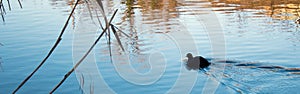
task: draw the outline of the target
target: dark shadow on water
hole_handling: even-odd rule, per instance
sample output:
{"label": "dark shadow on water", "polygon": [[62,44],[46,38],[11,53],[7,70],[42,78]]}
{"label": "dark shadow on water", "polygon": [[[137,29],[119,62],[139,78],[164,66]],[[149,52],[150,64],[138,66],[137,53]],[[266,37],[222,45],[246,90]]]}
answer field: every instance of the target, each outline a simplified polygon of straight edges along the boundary
{"label": "dark shadow on water", "polygon": [[300,72],[300,68],[292,68],[283,66],[275,65],[269,65],[265,63],[257,62],[246,63],[248,62],[244,63],[241,63],[233,65],[235,66],[248,68],[255,69],[263,69],[263,71],[267,71],[280,72],[291,74],[294,74],[294,72]]}
{"label": "dark shadow on water", "polygon": [[257,63],[243,63],[239,64],[235,64],[235,66],[261,66],[263,64]]}

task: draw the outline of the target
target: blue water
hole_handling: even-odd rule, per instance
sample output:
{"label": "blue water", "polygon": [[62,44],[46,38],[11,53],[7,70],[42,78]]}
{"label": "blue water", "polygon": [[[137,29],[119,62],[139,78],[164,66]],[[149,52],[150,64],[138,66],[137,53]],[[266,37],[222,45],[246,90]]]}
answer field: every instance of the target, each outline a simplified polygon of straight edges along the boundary
{"label": "blue water", "polygon": [[[300,64],[298,64],[300,54],[299,47],[299,29],[293,21],[300,15],[289,11],[294,9],[284,8],[288,12],[283,12],[279,9],[275,11],[273,16],[269,15],[270,10],[255,8],[261,6],[241,8],[238,6],[248,6],[241,4],[233,4],[229,2],[225,3],[221,0],[218,2],[210,2],[203,0],[164,0],[160,1],[150,0],[141,0],[130,3],[125,1],[102,1],[109,19],[115,9],[119,9],[112,23],[129,36],[118,33],[125,51],[122,51],[115,37],[112,34],[111,49],[108,45],[108,37],[103,37],[88,57],[55,93],[70,93],[74,94],[87,93],[167,93],[216,93],[220,94],[229,93],[297,93],[299,85]],[[0,22],[0,93],[11,93],[21,82],[39,63],[46,55],[54,43],[64,24],[71,9],[71,1],[48,0],[30,1],[22,1],[23,9],[19,7],[17,1],[11,1],[12,5],[12,10],[7,12],[5,16],[5,22]],[[84,4],[80,4],[77,10],[71,20],[60,44],[42,68],[22,87],[18,93],[48,93],[63,77],[82,56],[100,33],[99,26],[96,18],[99,17],[103,22],[101,14],[96,15],[94,9],[96,4],[94,3],[88,7]],[[187,70],[185,64],[187,51],[188,52],[205,57],[213,64],[203,71],[197,70]],[[89,13],[88,8],[92,9]]]}
{"label": "blue water", "polygon": [[[3,45],[1,48],[2,66],[1,77],[1,93],[11,93],[21,82],[39,63],[44,58],[55,41],[67,16],[65,11],[69,10],[69,6],[64,6],[64,8],[58,9],[53,8],[60,8],[49,5],[54,2],[52,1],[22,1],[24,8],[20,9],[17,2],[12,2],[12,10],[7,12],[5,16],[6,23],[1,22],[1,36],[0,40]],[[49,59],[45,65],[37,72],[35,76],[29,81],[24,86],[18,93],[46,93],[50,91],[53,87],[63,76],[63,72],[69,70],[72,65],[72,52],[71,48],[72,36],[72,31],[67,31],[63,39],[62,43],[56,50],[53,55]],[[66,82],[64,86],[69,88],[62,88],[64,92],[76,93],[80,93],[79,87],[78,83],[74,83],[77,79],[73,76],[68,80],[71,82]]]}

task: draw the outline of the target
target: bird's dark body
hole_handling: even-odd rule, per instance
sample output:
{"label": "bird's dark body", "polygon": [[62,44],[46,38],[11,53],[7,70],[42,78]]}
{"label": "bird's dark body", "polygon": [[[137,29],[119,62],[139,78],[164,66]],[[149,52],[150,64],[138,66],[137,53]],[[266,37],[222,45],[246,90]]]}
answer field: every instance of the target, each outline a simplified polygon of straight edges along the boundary
{"label": "bird's dark body", "polygon": [[200,67],[201,68],[205,68],[209,66],[211,63],[210,63],[204,58],[200,56],[194,57],[196,60],[198,58],[200,62],[199,68]]}
{"label": "bird's dark body", "polygon": [[208,67],[211,63],[206,60],[206,59],[201,56],[192,57],[194,56],[190,53],[187,54],[188,59],[187,64],[186,64],[189,70],[190,69],[194,69],[192,70],[200,69]]}

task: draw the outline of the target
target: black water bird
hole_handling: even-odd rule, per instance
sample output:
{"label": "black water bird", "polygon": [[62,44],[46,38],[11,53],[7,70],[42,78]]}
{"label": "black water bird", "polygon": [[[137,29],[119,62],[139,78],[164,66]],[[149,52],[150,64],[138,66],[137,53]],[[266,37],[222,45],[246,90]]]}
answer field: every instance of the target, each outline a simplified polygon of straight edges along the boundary
{"label": "black water bird", "polygon": [[189,52],[186,56],[188,59],[186,64],[188,68],[188,69],[192,69],[197,70],[195,69],[200,69],[208,67],[211,63],[206,60],[206,59],[201,56],[192,57],[194,56],[190,53]]}

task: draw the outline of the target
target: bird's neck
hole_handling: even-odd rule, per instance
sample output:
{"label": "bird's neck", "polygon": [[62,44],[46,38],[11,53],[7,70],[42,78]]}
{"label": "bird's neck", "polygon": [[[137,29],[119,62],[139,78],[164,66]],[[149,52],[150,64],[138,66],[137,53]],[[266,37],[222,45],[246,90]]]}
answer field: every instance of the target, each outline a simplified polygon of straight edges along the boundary
{"label": "bird's neck", "polygon": [[192,60],[194,58],[192,57],[188,57],[188,60]]}

